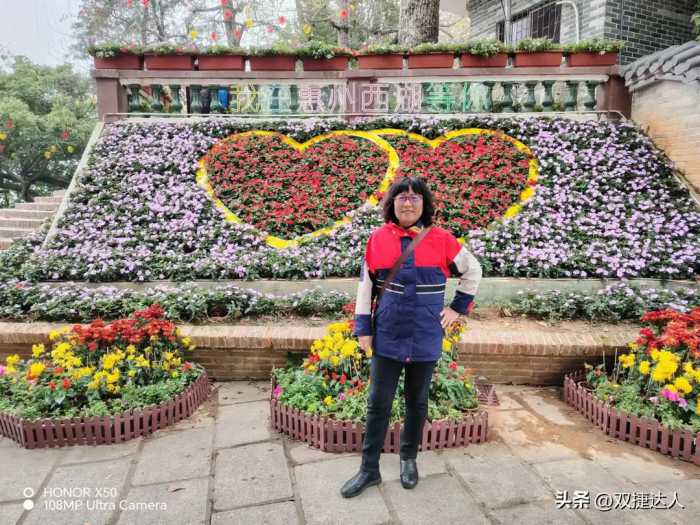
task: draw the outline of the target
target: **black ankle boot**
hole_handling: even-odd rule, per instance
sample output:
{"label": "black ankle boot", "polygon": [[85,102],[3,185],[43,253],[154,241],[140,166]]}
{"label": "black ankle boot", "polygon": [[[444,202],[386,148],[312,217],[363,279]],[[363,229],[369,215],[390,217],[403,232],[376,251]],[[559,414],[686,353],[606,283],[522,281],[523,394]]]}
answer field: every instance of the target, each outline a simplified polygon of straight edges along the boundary
{"label": "black ankle boot", "polygon": [[381,483],[381,477],[379,473],[371,473],[360,470],[356,475],[345,483],[341,489],[341,495],[346,498],[350,498],[359,495],[366,488]]}
{"label": "black ankle boot", "polygon": [[418,481],[418,474],[417,467],[415,459],[405,459],[407,460],[400,459],[400,479],[402,486],[406,489],[411,489],[415,487]]}

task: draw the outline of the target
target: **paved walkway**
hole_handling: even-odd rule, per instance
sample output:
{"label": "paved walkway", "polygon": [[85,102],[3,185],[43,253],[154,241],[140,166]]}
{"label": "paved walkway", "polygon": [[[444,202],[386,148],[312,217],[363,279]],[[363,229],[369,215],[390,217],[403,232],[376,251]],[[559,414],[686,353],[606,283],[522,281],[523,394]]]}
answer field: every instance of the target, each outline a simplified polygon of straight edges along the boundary
{"label": "paved walkway", "polygon": [[[369,524],[392,523],[583,524],[588,523],[695,524],[700,511],[700,468],[608,438],[559,400],[560,389],[502,386],[498,390],[502,405],[491,410],[490,442],[458,449],[419,454],[420,484],[412,491],[403,490],[398,480],[398,456],[383,455],[382,466],[383,483],[348,501],[339,496],[340,485],[356,471],[360,460],[358,454],[326,454],[271,432],[266,424],[268,383],[222,382],[215,396],[190,420],[143,438],[119,445],[28,451],[0,437],[0,524],[216,524]],[[676,498],[686,508],[605,511],[594,508],[595,497],[602,505],[616,494],[619,505],[632,507],[632,497],[642,505],[649,494],[660,494],[666,507]],[[555,491],[567,491],[570,499],[576,491],[588,491],[591,501],[589,509],[557,508]],[[585,494],[578,497],[585,508]]]}

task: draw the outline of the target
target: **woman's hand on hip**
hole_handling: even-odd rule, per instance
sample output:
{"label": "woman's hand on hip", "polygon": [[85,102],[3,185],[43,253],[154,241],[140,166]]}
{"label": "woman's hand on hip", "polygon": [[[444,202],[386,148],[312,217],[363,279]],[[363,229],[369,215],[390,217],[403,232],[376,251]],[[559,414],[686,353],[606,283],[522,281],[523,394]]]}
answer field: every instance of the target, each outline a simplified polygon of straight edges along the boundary
{"label": "woman's hand on hip", "polygon": [[359,345],[362,349],[362,350],[366,352],[372,349],[372,336],[370,335],[368,336],[359,336]]}
{"label": "woman's hand on hip", "polygon": [[446,330],[449,327],[459,319],[460,315],[458,312],[449,307],[445,307],[441,312],[441,324],[442,328]]}

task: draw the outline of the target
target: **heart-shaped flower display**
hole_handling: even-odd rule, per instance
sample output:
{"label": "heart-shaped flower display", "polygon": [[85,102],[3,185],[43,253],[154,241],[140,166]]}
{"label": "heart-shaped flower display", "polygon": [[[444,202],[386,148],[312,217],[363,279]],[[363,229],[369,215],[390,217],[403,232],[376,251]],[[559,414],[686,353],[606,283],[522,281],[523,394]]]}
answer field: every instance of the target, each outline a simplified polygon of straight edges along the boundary
{"label": "heart-shaped flower display", "polygon": [[289,245],[285,240],[308,234],[324,233],[335,222],[344,222],[348,213],[358,208],[366,202],[376,203],[380,192],[387,188],[398,165],[397,153],[382,139],[371,133],[350,131],[334,132],[318,136],[302,144],[277,132],[253,131],[233,135],[215,144],[200,164],[198,181],[227,213],[227,218],[240,222],[246,222],[270,234],[269,244],[280,246]]}
{"label": "heart-shaped flower display", "polygon": [[400,167],[395,177],[420,176],[425,179],[434,194],[436,203],[436,223],[457,234],[465,234],[471,230],[485,228],[495,220],[515,215],[524,201],[532,197],[537,178],[537,163],[531,151],[522,143],[500,132],[476,128],[458,130],[432,140],[403,130],[387,129],[372,131],[387,140],[396,150],[400,159]]}
{"label": "heart-shaped flower display", "polygon": [[537,163],[529,147],[497,130],[474,129],[457,130],[431,140],[417,134],[395,129],[384,129],[369,131],[338,131],[320,135],[302,144],[278,132],[252,131],[233,135],[216,144],[200,163],[197,180],[230,221],[248,223],[267,233],[267,244],[281,248],[293,245],[304,236],[318,236],[349,220],[347,214],[365,203],[375,204],[396,177],[415,175],[425,178],[436,196],[437,223],[458,235],[465,235],[469,230],[484,228],[498,218],[515,216],[524,201],[532,197],[537,179]]}

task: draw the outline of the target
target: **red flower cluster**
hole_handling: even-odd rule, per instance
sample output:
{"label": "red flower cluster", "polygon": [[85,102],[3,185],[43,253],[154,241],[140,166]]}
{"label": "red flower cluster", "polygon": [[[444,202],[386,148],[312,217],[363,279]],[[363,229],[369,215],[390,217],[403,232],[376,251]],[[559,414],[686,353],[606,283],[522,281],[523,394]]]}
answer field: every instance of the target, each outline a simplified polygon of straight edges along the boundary
{"label": "red flower cluster", "polygon": [[155,304],[144,310],[134,312],[132,318],[120,319],[106,325],[103,320],[99,319],[94,320],[87,326],[76,325],[72,328],[72,332],[81,344],[87,345],[88,350],[95,352],[103,342],[106,347],[117,341],[133,344],[138,343],[149,337],[162,335],[169,341],[175,341],[176,324],[164,319],[164,311],[159,305]]}
{"label": "red flower cluster", "polygon": [[388,167],[388,158],[379,147],[367,140],[353,137],[333,137],[318,143],[301,153],[284,144],[278,136],[245,136],[226,139],[215,145],[205,159],[210,181],[215,193],[229,209],[244,221],[270,234],[285,238],[290,238],[312,232],[329,225],[359,207],[370,195],[374,194]]}
{"label": "red flower cluster", "polygon": [[635,343],[645,346],[647,354],[654,349],[669,348],[673,351],[682,350],[685,345],[694,359],[700,358],[700,307],[696,307],[688,314],[669,309],[649,312],[640,317],[642,322],[651,324],[655,329],[647,327],[640,329],[640,335]]}
{"label": "red flower cluster", "polygon": [[508,208],[519,201],[519,194],[526,187],[529,170],[529,158],[511,143],[493,135],[465,135],[445,142],[435,149],[424,143],[405,136],[385,137],[398,152],[402,164],[396,176],[419,176],[424,178],[433,192],[436,202],[436,223],[457,234],[464,234],[471,230],[484,228],[503,215]]}

